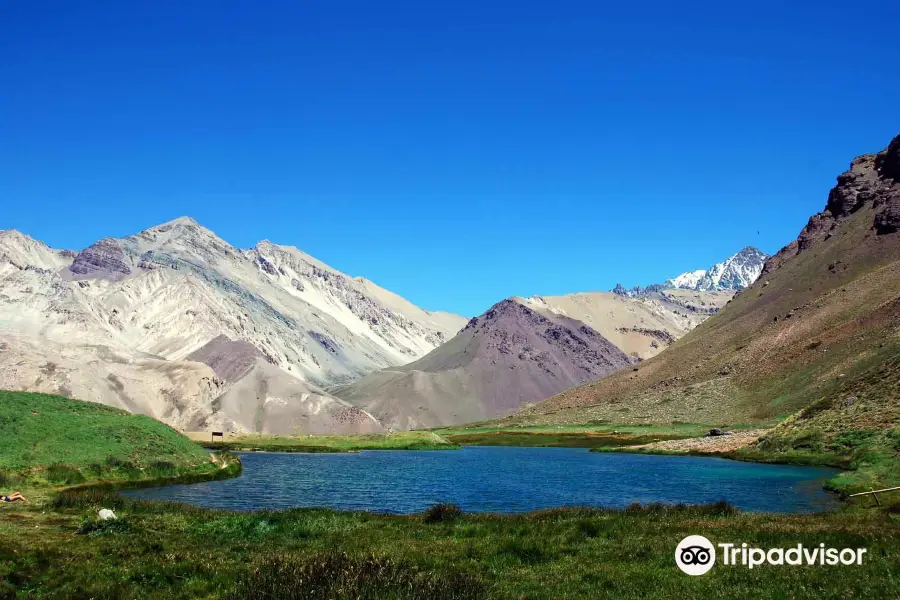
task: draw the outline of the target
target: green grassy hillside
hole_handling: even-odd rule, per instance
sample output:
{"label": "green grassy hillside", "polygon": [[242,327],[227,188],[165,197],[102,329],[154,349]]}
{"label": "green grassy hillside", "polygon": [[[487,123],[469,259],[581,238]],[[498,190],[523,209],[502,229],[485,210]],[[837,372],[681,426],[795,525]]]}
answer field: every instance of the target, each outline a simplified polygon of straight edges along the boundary
{"label": "green grassy hillside", "polygon": [[318,435],[296,436],[256,435],[251,434],[230,436],[228,440],[221,442],[203,441],[203,445],[209,448],[238,451],[245,450],[255,451],[259,450],[277,452],[354,452],[364,450],[447,450],[459,447],[438,434],[427,431],[405,431],[380,434],[333,436]]}
{"label": "green grassy hillside", "polygon": [[0,482],[20,484],[71,484],[85,481],[150,478],[192,472],[216,471],[218,467],[211,462],[209,453],[178,432],[151,418],[98,404],[73,400],[57,396],[18,392],[0,391]]}
{"label": "green grassy hillside", "polygon": [[849,493],[900,485],[900,371],[900,344],[890,344],[883,347],[868,360],[857,364],[828,394],[782,423],[755,445],[737,453],[744,458],[778,459],[795,462],[827,462],[852,468],[828,484],[837,491]]}

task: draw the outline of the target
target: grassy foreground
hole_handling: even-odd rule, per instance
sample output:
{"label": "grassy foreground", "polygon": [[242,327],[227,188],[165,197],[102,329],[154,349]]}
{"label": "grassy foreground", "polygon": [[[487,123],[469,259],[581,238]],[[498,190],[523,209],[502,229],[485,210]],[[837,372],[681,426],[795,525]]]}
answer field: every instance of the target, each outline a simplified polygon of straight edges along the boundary
{"label": "grassy foreground", "polygon": [[[576,598],[800,598],[895,597],[900,579],[900,515],[884,511],[853,509],[825,515],[787,516],[738,513],[726,505],[702,507],[639,507],[621,511],[581,509],[543,511],[526,515],[461,515],[447,507],[412,516],[379,516],[366,513],[308,509],[249,514],[203,509],[167,503],[135,501],[109,493],[90,490],[63,492],[45,507],[4,507],[0,521],[0,597],[33,598],[149,598],[309,599]],[[676,544],[689,534],[703,534],[713,542],[743,542],[764,548],[825,545],[869,549],[862,566],[763,566],[752,570],[718,564],[704,577],[689,577],[676,568],[673,557]],[[104,524],[93,519],[100,507],[114,508],[120,519]]]}
{"label": "grassy foreground", "polygon": [[212,442],[205,440],[200,442],[207,448],[237,451],[309,452],[354,452],[364,450],[438,450],[455,449],[459,447],[436,433],[425,431],[408,431],[382,434],[334,436],[312,435],[304,436],[240,435],[232,436],[223,442]]}
{"label": "grassy foreground", "polygon": [[[521,515],[465,515],[452,506],[437,506],[420,515],[390,516],[312,508],[249,514],[130,499],[117,494],[114,488],[164,477],[171,479],[234,475],[240,470],[211,463],[207,453],[173,430],[152,420],[97,405],[48,396],[4,393],[0,424],[4,440],[0,453],[7,485],[16,477],[39,488],[29,504],[0,504],[0,598],[57,599],[183,599],[275,600],[302,599],[333,600],[527,598],[727,598],[766,597],[803,598],[889,597],[896,595],[900,570],[900,504],[885,510],[863,509],[864,502],[835,513],[797,516],[741,513],[724,504],[701,507],[633,507],[626,510],[560,509]],[[674,564],[674,548],[682,538],[696,533],[718,542],[746,543],[764,548],[826,545],[830,547],[868,548],[867,558],[860,566],[812,567],[716,567],[704,577],[687,577]],[[418,432],[390,440],[387,435],[327,438],[333,450],[395,446],[401,438],[409,445],[438,437],[432,432]],[[654,427],[627,431],[634,436],[673,434]],[[114,509],[117,520],[98,521],[100,508]],[[73,478],[82,485],[58,489]]]}

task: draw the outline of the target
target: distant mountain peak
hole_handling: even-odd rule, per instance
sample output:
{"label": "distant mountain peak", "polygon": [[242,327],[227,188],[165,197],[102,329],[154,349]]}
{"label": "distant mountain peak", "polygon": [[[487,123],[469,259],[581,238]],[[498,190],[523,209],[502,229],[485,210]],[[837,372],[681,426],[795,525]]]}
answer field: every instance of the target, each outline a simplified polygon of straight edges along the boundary
{"label": "distant mountain peak", "polygon": [[517,299],[507,299],[499,302],[477,317],[454,337],[415,362],[371,374],[349,385],[331,390],[337,397],[355,404],[391,427],[404,428],[432,427],[495,418],[522,407],[526,403],[541,400],[580,383],[594,380],[631,365],[632,361],[624,352],[587,324],[563,315],[548,314],[528,307]]}
{"label": "distant mountain peak", "polygon": [[766,261],[769,257],[759,249],[751,246],[747,246],[721,263],[717,263],[708,269],[687,272],[667,281],[665,285],[672,288],[705,291],[741,290],[754,283],[761,273]]}
{"label": "distant mountain peak", "polygon": [[624,297],[643,297],[651,293],[660,292],[665,289],[684,289],[702,291],[739,291],[751,285],[760,275],[769,256],[757,248],[747,245],[742,250],[710,268],[685,272],[661,284],[654,284],[646,286],[635,286],[629,290],[619,283],[611,290],[614,294]]}
{"label": "distant mountain peak", "polygon": [[494,323],[498,323],[505,317],[516,319],[522,317],[536,324],[541,323],[548,322],[548,319],[534,311],[530,308],[512,298],[507,298],[490,307],[482,316],[471,318],[463,330],[476,329],[483,329]]}
{"label": "distant mountain peak", "polygon": [[197,238],[215,240],[220,240],[214,232],[207,228],[191,217],[183,216],[146,229],[137,234],[126,239],[141,238],[151,241],[156,241]]}
{"label": "distant mountain peak", "polygon": [[158,229],[165,228],[167,229],[179,226],[200,226],[199,222],[190,216],[181,216],[156,226],[151,229]]}

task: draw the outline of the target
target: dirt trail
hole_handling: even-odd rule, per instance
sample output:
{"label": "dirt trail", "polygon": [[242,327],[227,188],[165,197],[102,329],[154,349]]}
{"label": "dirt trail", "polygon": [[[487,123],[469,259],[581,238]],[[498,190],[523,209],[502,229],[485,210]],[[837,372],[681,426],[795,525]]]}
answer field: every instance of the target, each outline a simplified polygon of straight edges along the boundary
{"label": "dirt trail", "polygon": [[685,452],[696,451],[714,453],[722,453],[734,451],[749,445],[769,431],[768,429],[755,429],[749,430],[734,431],[729,435],[710,437],[703,437],[664,441],[631,447],[631,449],[656,450],[671,452]]}

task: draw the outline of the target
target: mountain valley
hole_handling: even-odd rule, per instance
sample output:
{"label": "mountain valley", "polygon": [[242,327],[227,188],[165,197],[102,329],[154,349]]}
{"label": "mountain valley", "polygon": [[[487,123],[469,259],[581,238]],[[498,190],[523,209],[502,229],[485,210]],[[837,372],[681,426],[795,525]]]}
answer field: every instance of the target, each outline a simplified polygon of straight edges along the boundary
{"label": "mountain valley", "polygon": [[[78,252],[54,249],[17,231],[0,231],[0,387],[66,395],[144,413],[186,430],[205,429],[267,433],[361,433],[452,424],[507,415],[523,406],[655,355],[715,313],[732,298],[741,281],[729,267],[750,248],[718,265],[728,285],[686,289],[667,284],[632,290],[508,299],[485,314],[513,307],[544,329],[518,330],[517,319],[490,320],[491,331],[476,334],[463,316],[424,310],[365,279],[344,274],[293,247],[263,241],[248,250],[237,249],[187,216],[121,239],[105,238]],[[512,339],[515,348],[481,355],[482,338]],[[550,327],[565,331],[571,349],[546,338]],[[506,370],[501,378],[488,376],[498,357]]]}
{"label": "mountain valley", "polygon": [[[865,461],[871,475],[883,461],[885,470],[896,469],[897,430],[900,389],[896,376],[900,342],[900,149],[900,135],[883,151],[853,159],[849,170],[839,176],[823,211],[812,216],[797,238],[768,260],[757,282],[736,296],[716,317],[701,324],[667,350],[636,368],[563,392],[508,419],[505,424],[644,423],[781,423],[753,446],[760,451],[806,460]],[[885,473],[873,478],[887,484],[898,479]],[[822,453],[832,459],[815,458]]]}

